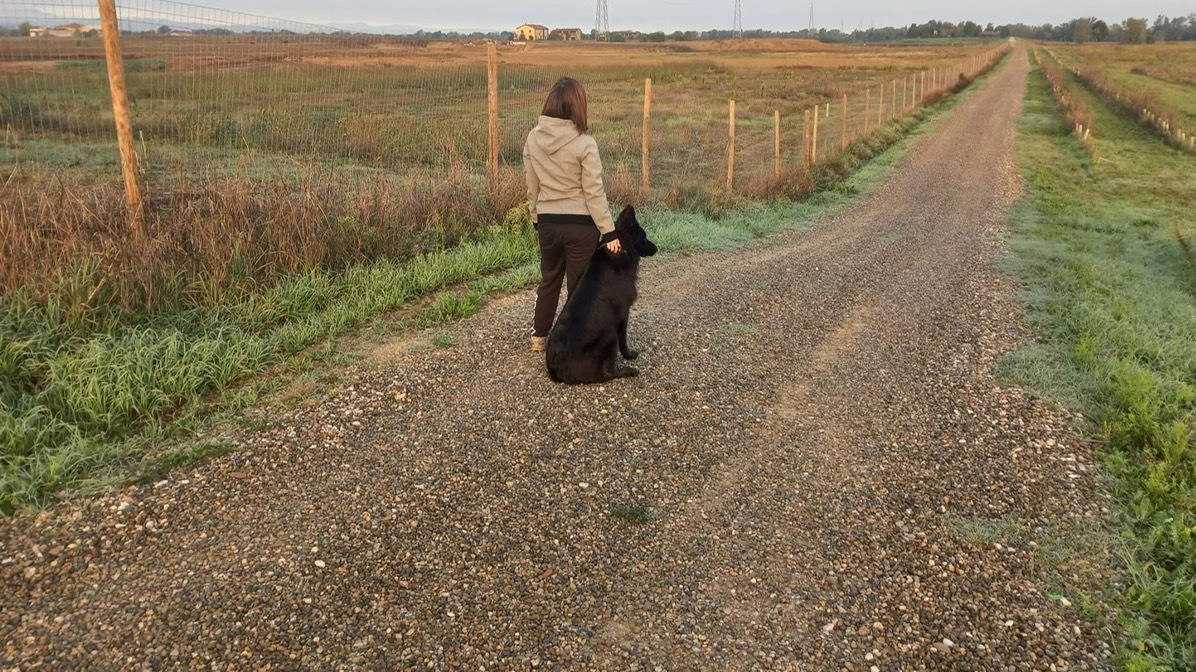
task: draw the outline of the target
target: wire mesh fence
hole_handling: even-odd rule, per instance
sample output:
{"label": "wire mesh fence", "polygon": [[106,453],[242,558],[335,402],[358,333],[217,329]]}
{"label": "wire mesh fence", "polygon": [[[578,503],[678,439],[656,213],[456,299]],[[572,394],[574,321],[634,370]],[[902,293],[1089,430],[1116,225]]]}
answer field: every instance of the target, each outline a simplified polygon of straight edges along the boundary
{"label": "wire mesh fence", "polygon": [[[468,52],[447,56],[417,40],[343,34],[332,28],[179,3],[152,1],[118,3],[130,105],[144,169],[152,173],[184,168],[230,169],[242,163],[247,152],[294,157],[350,160],[377,167],[483,165],[486,157],[485,126],[485,72]],[[30,134],[35,141],[67,140],[72,147],[34,148],[23,157],[50,168],[70,166],[115,146],[104,54],[95,2],[1,4],[6,23],[34,25],[37,36],[0,39],[0,120],[17,134]]]}
{"label": "wire mesh fence", "polygon": [[[487,161],[485,48],[483,44],[432,44],[409,38],[346,34],[330,27],[161,0],[118,2],[128,90],[143,171],[153,175],[202,170],[263,172],[282,163],[320,159],[395,170],[419,167],[478,169]],[[665,187],[697,189],[717,183],[727,143],[727,100],[738,100],[739,167],[748,175],[773,167],[774,114],[781,113],[781,147],[805,147],[803,113],[820,104],[818,148],[827,157],[846,135],[862,134],[865,111],[860,92],[874,74],[863,68],[828,70],[780,67],[744,73],[711,61],[683,58],[670,65],[618,64],[618,59],[564,58],[555,66],[534,65],[518,47],[500,52],[500,160],[518,167],[524,135],[534,123],[546,90],[559,75],[579,76],[589,88],[594,132],[613,175],[637,181],[640,170],[643,79],[654,79],[653,173]],[[32,144],[4,157],[8,162],[28,161],[50,169],[114,161],[113,124],[98,13],[94,2],[0,2],[0,21],[34,35],[0,39],[0,127]],[[877,123],[910,106],[918,84],[907,74],[876,87]],[[836,126],[847,94],[848,127]],[[258,154],[259,166],[246,158]]]}
{"label": "wire mesh fence", "polygon": [[[654,201],[689,208],[734,191],[756,196],[842,153],[846,147],[993,60],[991,45],[855,50],[811,44],[726,42],[698,46],[600,43],[512,44],[432,42],[406,37],[344,33],[330,27],[161,0],[127,0],[116,3],[139,177],[149,194],[151,248],[161,250],[157,273],[169,275],[184,265],[198,277],[240,272],[257,281],[307,266],[337,267],[381,256],[403,255],[442,246],[502,217],[523,198],[521,151],[552,83],[565,74],[580,79],[588,89],[591,131],[601,148],[608,192],[615,203]],[[90,0],[0,2],[0,251],[9,259],[0,274],[0,291],[11,291],[87,259],[91,248],[134,249],[109,205],[122,178],[99,12]],[[490,146],[488,63],[492,57],[497,68],[497,144]],[[121,294],[135,297],[160,296],[151,273]],[[650,158],[650,190],[643,191],[644,146]],[[126,272],[130,262],[114,252],[111,267]],[[644,111],[650,101],[650,131],[645,139]]]}

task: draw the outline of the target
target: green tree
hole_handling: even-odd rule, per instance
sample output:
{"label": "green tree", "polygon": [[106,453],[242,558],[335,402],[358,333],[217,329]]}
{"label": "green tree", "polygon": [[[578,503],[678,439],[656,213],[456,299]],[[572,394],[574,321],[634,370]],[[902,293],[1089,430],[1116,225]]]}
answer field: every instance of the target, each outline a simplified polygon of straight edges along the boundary
{"label": "green tree", "polygon": [[1146,19],[1134,18],[1128,18],[1124,24],[1124,30],[1122,34],[1122,42],[1134,44],[1145,44],[1148,39],[1148,25]]}
{"label": "green tree", "polygon": [[1110,30],[1108,24],[1102,20],[1096,20],[1092,25],[1092,37],[1094,41],[1102,42],[1109,38]]}
{"label": "green tree", "polygon": [[1092,40],[1093,34],[1093,24],[1092,19],[1086,18],[1080,18],[1074,20],[1072,24],[1072,41],[1078,44],[1083,44]]}
{"label": "green tree", "polygon": [[172,28],[166,25],[162,25],[157,28],[157,34],[168,34],[172,32]]}
{"label": "green tree", "polygon": [[30,22],[24,22],[18,25],[18,35],[26,37],[30,35],[31,31],[34,27]]}

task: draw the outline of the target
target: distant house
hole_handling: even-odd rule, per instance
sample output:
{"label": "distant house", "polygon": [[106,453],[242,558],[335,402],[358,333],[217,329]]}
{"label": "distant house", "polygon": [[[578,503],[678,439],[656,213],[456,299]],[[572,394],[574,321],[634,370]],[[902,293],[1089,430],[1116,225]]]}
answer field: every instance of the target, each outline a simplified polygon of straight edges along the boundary
{"label": "distant house", "polygon": [[67,38],[92,36],[96,35],[100,32],[100,28],[78,23],[62,24],[52,28],[31,28],[29,32],[30,37],[63,37]]}
{"label": "distant house", "polygon": [[532,41],[549,39],[549,28],[545,26],[537,24],[522,24],[515,29],[514,36],[514,40],[521,40]]}
{"label": "distant house", "polygon": [[571,41],[580,41],[582,38],[582,30],[579,28],[559,28],[551,31],[548,38],[552,40]]}

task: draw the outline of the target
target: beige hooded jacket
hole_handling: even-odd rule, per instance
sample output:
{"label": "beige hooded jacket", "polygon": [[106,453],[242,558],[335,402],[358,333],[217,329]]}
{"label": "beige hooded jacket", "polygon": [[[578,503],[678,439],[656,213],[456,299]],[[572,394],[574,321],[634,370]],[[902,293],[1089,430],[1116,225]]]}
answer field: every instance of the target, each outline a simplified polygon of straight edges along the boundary
{"label": "beige hooded jacket", "polygon": [[602,237],[614,231],[614,225],[603,183],[603,172],[596,141],[590,135],[579,133],[571,120],[540,116],[537,125],[529,134],[523,152],[526,180],[533,222],[538,221],[539,214],[574,214],[591,215]]}

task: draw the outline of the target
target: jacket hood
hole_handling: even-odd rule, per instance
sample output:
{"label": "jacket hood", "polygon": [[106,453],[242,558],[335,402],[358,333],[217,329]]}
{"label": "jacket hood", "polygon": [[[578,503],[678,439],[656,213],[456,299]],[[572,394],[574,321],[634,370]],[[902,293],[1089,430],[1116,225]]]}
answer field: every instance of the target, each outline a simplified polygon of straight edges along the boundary
{"label": "jacket hood", "polygon": [[529,136],[529,142],[535,145],[546,154],[550,155],[555,153],[581,135],[570,119],[561,119],[545,116],[540,116],[537,125]]}

